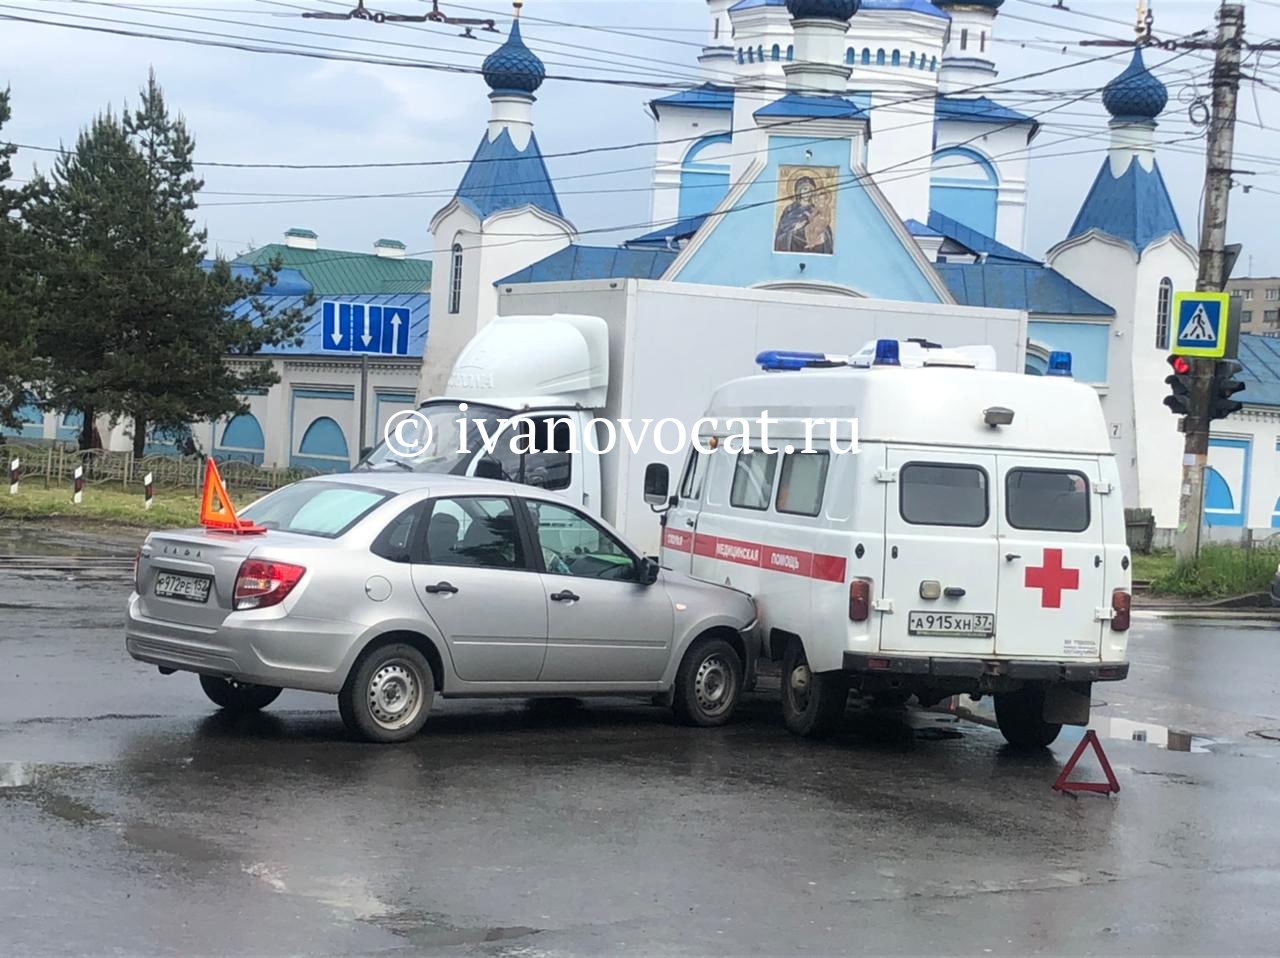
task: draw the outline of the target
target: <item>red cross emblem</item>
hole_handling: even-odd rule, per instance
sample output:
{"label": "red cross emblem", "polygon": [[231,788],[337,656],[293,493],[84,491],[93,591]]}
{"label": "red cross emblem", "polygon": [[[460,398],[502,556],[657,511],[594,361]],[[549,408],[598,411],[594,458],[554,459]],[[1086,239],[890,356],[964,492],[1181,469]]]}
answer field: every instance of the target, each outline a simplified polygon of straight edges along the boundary
{"label": "red cross emblem", "polygon": [[1062,591],[1079,590],[1080,570],[1063,567],[1063,550],[1054,548],[1045,548],[1041,567],[1030,567],[1025,570],[1025,587],[1042,589],[1041,602],[1042,608],[1061,608]]}

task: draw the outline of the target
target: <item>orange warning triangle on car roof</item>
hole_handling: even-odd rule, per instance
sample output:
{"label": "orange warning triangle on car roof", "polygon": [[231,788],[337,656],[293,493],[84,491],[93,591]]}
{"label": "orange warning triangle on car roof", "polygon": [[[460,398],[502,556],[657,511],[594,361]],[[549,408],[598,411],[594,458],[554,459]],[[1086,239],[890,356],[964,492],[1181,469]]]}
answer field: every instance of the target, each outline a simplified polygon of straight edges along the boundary
{"label": "orange warning triangle on car roof", "polygon": [[211,456],[207,462],[199,521],[202,526],[210,529],[238,534],[254,534],[263,533],[268,530],[253,523],[240,519],[236,514],[214,460]]}

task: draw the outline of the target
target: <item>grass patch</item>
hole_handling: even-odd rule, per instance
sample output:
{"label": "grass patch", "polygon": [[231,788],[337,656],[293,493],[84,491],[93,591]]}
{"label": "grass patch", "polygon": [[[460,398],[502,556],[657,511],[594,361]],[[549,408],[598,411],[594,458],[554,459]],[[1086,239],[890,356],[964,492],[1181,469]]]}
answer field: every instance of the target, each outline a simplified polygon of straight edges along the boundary
{"label": "grass patch", "polygon": [[[24,482],[16,495],[9,495],[6,490],[0,492],[0,517],[16,519],[68,518],[145,528],[193,527],[197,525],[200,501],[198,494],[190,488],[156,488],[152,509],[146,511],[141,487],[132,487],[126,492],[117,485],[107,486],[85,485],[81,505],[74,504],[69,484],[47,489],[33,482]],[[236,497],[246,503],[258,495]]]}
{"label": "grass patch", "polygon": [[1193,564],[1179,565],[1172,553],[1156,553],[1150,556],[1134,556],[1134,578],[1150,578],[1152,593],[1158,595],[1211,599],[1267,591],[1280,563],[1280,550],[1245,549],[1233,546],[1214,545],[1203,547],[1199,559]]}

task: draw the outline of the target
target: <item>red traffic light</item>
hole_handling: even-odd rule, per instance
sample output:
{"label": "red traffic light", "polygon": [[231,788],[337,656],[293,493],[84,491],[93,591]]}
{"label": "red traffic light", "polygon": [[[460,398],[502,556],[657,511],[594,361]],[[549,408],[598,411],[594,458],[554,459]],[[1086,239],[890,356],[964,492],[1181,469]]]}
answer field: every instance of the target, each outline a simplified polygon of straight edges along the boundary
{"label": "red traffic light", "polygon": [[1168,357],[1167,362],[1176,374],[1181,375],[1188,375],[1191,371],[1191,365],[1188,359],[1179,355],[1172,355]]}

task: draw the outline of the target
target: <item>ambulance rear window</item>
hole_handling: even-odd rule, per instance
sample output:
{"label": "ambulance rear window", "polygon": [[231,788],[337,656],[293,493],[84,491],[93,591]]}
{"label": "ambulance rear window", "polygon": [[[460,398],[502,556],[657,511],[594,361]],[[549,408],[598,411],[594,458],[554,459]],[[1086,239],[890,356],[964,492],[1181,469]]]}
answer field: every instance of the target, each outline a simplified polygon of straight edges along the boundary
{"label": "ambulance rear window", "polygon": [[981,467],[955,464],[909,463],[900,469],[900,513],[905,521],[912,524],[944,526],[979,527],[985,525],[989,517],[987,473]]}
{"label": "ambulance rear window", "polygon": [[765,453],[759,450],[745,450],[740,453],[736,462],[730,494],[730,505],[735,507],[762,511],[768,509],[772,496],[774,479],[778,457],[776,452]]}
{"label": "ambulance rear window", "polygon": [[1007,520],[1012,527],[1027,530],[1067,532],[1083,532],[1090,526],[1089,487],[1087,478],[1078,471],[1027,469],[1011,469],[1006,475],[1006,502]]}

